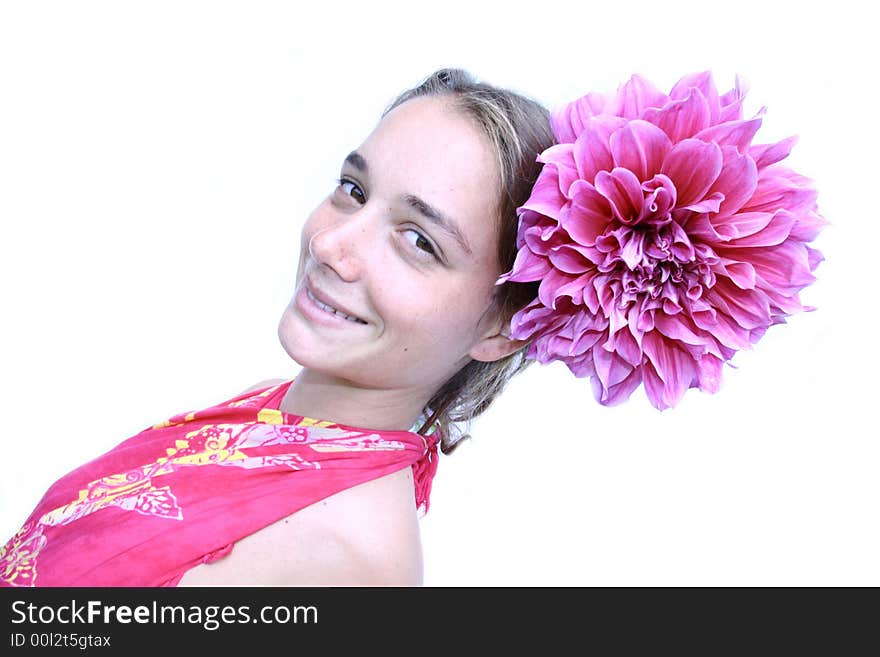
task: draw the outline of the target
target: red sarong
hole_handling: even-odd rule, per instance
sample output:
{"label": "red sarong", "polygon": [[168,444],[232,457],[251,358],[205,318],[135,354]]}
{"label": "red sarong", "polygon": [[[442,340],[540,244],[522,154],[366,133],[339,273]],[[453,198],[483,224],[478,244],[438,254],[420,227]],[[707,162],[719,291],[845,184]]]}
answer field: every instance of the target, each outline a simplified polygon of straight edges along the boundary
{"label": "red sarong", "polygon": [[51,486],[19,532],[0,550],[0,586],[175,586],[189,568],[226,556],[237,541],[301,509],[335,493],[408,467],[413,467],[416,503],[420,514],[427,512],[431,485],[437,465],[437,434],[423,436],[411,431],[373,431],[281,412],[278,408],[292,381],[244,394],[203,410],[178,414],[135,435],[103,455],[63,477]]}

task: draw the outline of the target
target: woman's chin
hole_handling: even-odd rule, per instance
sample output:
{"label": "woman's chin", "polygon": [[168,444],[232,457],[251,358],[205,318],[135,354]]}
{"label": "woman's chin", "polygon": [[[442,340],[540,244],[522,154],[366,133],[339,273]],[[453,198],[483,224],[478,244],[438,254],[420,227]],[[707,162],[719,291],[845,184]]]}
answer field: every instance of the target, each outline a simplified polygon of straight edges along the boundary
{"label": "woman's chin", "polygon": [[277,333],[280,344],[291,359],[304,368],[315,370],[323,370],[340,357],[340,346],[337,341],[329,340],[324,336],[317,332],[302,318],[297,315],[295,309],[288,307],[285,311],[279,323]]}

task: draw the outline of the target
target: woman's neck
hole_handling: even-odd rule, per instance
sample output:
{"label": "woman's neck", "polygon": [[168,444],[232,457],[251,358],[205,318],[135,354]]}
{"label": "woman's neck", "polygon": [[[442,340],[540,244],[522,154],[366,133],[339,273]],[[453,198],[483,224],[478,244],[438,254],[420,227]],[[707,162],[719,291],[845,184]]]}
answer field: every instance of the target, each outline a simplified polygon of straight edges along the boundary
{"label": "woman's neck", "polygon": [[304,368],[297,375],[281,401],[279,408],[282,412],[352,426],[386,431],[409,430],[421,414],[427,398],[412,389],[382,389],[362,387],[350,381]]}

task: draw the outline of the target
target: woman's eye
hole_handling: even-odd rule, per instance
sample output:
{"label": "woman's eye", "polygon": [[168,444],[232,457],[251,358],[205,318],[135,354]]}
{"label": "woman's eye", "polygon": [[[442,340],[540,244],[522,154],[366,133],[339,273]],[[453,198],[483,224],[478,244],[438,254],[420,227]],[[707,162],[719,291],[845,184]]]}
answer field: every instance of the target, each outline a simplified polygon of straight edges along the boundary
{"label": "woman's eye", "polygon": [[429,254],[425,257],[431,257],[436,258],[437,256],[436,252],[430,242],[419,232],[413,229],[406,229],[403,234],[411,234],[415,236],[415,240],[411,241],[411,242],[416,249],[424,253]]}
{"label": "woman's eye", "polygon": [[[415,239],[405,238],[419,254],[421,258],[440,260],[439,256],[430,241],[423,235],[419,232],[413,229],[407,229],[402,232],[406,235],[412,235]],[[337,187],[344,195],[353,198],[361,205],[366,203],[365,195],[359,186],[353,181],[343,178],[336,179]]]}
{"label": "woman's eye", "polygon": [[352,192],[356,192],[357,196],[351,196],[361,204],[366,202],[364,195],[361,189],[352,181],[341,178],[336,180],[338,185],[346,195],[352,195]]}

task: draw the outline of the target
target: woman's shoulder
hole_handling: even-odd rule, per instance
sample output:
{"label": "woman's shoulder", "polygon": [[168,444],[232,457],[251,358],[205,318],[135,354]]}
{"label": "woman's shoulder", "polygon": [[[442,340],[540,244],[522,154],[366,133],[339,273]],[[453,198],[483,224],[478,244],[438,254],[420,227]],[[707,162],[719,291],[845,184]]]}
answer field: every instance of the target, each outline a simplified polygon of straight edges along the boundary
{"label": "woman's shoulder", "polygon": [[418,586],[422,584],[423,565],[418,523],[414,500],[412,467],[406,468],[341,491],[300,510],[237,542],[229,555],[211,564],[202,564],[185,573],[180,585],[360,586]]}
{"label": "woman's shoulder", "polygon": [[406,467],[400,470],[342,491],[305,509],[314,515],[305,519],[310,526],[317,527],[319,536],[327,536],[342,549],[342,554],[351,557],[350,565],[359,569],[346,576],[350,582],[360,585],[416,586],[422,583],[422,555],[412,467]]}

